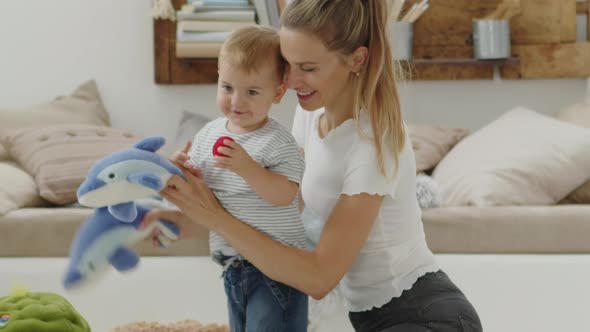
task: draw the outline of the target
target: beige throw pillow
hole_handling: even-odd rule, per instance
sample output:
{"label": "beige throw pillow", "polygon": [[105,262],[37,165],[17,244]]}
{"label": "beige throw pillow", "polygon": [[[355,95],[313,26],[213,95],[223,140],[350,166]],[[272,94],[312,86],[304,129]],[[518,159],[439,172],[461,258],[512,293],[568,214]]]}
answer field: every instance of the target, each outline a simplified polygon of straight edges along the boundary
{"label": "beige throw pillow", "polygon": [[504,114],[499,118],[461,141],[446,155],[433,172],[433,177],[440,187],[442,204],[447,205],[470,205],[481,206],[504,205],[536,205],[553,204],[564,198],[570,192],[590,178],[590,130],[569,124],[524,108],[518,108]]}
{"label": "beige throw pillow", "polygon": [[85,178],[88,171],[94,163],[108,154],[131,146],[142,138],[128,131],[109,127],[80,125],[73,124],[71,125],[59,125],[43,127],[30,127],[12,131],[4,135],[0,135],[0,140],[4,142],[13,157],[29,174],[33,175],[39,187],[41,197],[55,204],[68,204],[77,201],[76,190]]}
{"label": "beige throw pillow", "polygon": [[50,102],[22,109],[0,109],[0,135],[9,130],[32,126],[36,126],[56,124],[77,123],[81,124],[109,126],[110,122],[109,115],[105,109],[94,81],[88,81],[80,85],[70,96],[61,96]]}
{"label": "beige throw pillow", "polygon": [[561,201],[558,203],[565,204],[590,204],[590,180],[585,183],[577,188],[569,194]]}
{"label": "beige throw pillow", "polygon": [[43,205],[43,201],[39,195],[37,186],[34,179],[17,165],[15,162],[5,161],[0,163],[0,217],[13,210],[26,207],[34,207]]}
{"label": "beige throw pillow", "polygon": [[[583,127],[590,128],[590,77],[588,80],[588,93],[584,101],[571,106],[557,113],[556,117],[561,120],[575,124]],[[567,196],[561,203],[574,204],[590,204],[590,180],[586,182],[586,183],[579,187]]]}
{"label": "beige throw pillow", "polygon": [[9,156],[8,152],[1,143],[0,145],[0,161],[8,160],[10,156]]}
{"label": "beige throw pillow", "polygon": [[416,168],[418,173],[433,169],[451,149],[455,145],[468,134],[468,130],[460,128],[447,128],[439,126],[421,125],[410,125],[409,132],[416,159]]}

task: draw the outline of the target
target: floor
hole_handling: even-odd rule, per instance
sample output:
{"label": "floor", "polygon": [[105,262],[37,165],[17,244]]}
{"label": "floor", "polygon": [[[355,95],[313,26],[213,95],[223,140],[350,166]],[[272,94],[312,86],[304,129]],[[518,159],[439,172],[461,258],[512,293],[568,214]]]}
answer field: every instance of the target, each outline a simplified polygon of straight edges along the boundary
{"label": "floor", "polygon": [[[165,321],[195,319],[205,322],[225,322],[227,313],[219,269],[206,257],[182,257],[164,258],[151,257],[142,259],[142,264],[138,269],[127,274],[110,273],[104,280],[93,288],[66,294],[60,286],[61,275],[67,261],[62,258],[52,258],[0,259],[0,294],[7,294],[12,284],[19,283],[28,286],[31,291],[55,292],[64,295],[89,322],[95,332],[105,332],[115,326],[138,320]],[[590,322],[587,318],[590,307],[590,255],[437,255],[440,264],[451,277],[463,290],[479,312],[486,332],[516,332],[590,331]],[[317,331],[328,332],[345,332],[352,331],[342,307],[322,322]]]}

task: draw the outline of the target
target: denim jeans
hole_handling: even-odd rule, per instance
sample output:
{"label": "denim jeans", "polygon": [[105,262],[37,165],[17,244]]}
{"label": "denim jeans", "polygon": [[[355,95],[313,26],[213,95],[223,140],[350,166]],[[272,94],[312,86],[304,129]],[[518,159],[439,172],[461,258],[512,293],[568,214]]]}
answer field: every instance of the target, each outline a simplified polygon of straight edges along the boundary
{"label": "denim jeans", "polygon": [[267,277],[248,261],[240,259],[232,261],[223,274],[225,290],[227,295],[230,327],[230,332],[302,332],[307,331],[308,315],[308,296],[298,290],[273,280]]}
{"label": "denim jeans", "polygon": [[476,311],[461,291],[452,282],[444,272],[440,271],[425,274],[416,281],[412,288],[403,292],[400,297],[394,298],[384,306],[367,311],[349,313],[349,317],[354,328],[358,332],[466,332],[481,332],[482,328],[480,320]]}

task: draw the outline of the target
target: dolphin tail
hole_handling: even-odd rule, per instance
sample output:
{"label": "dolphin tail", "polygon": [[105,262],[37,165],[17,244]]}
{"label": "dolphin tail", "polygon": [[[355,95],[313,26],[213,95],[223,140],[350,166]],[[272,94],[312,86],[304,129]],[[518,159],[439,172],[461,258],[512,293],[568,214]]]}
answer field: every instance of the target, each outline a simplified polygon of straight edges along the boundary
{"label": "dolphin tail", "polygon": [[65,289],[69,289],[76,286],[78,283],[82,281],[83,277],[78,271],[74,270],[69,270],[66,274],[63,280],[63,286]]}

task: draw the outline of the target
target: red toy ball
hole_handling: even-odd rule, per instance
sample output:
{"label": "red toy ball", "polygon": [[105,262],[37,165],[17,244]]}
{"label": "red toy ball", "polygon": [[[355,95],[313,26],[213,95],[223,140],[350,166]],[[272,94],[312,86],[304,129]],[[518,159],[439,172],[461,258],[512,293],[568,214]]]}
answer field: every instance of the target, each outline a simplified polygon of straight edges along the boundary
{"label": "red toy ball", "polygon": [[228,157],[228,156],[222,153],[218,152],[218,148],[221,147],[229,147],[222,142],[225,140],[229,140],[233,141],[235,140],[228,136],[221,136],[223,137],[219,137],[213,146],[213,155],[216,156]]}

